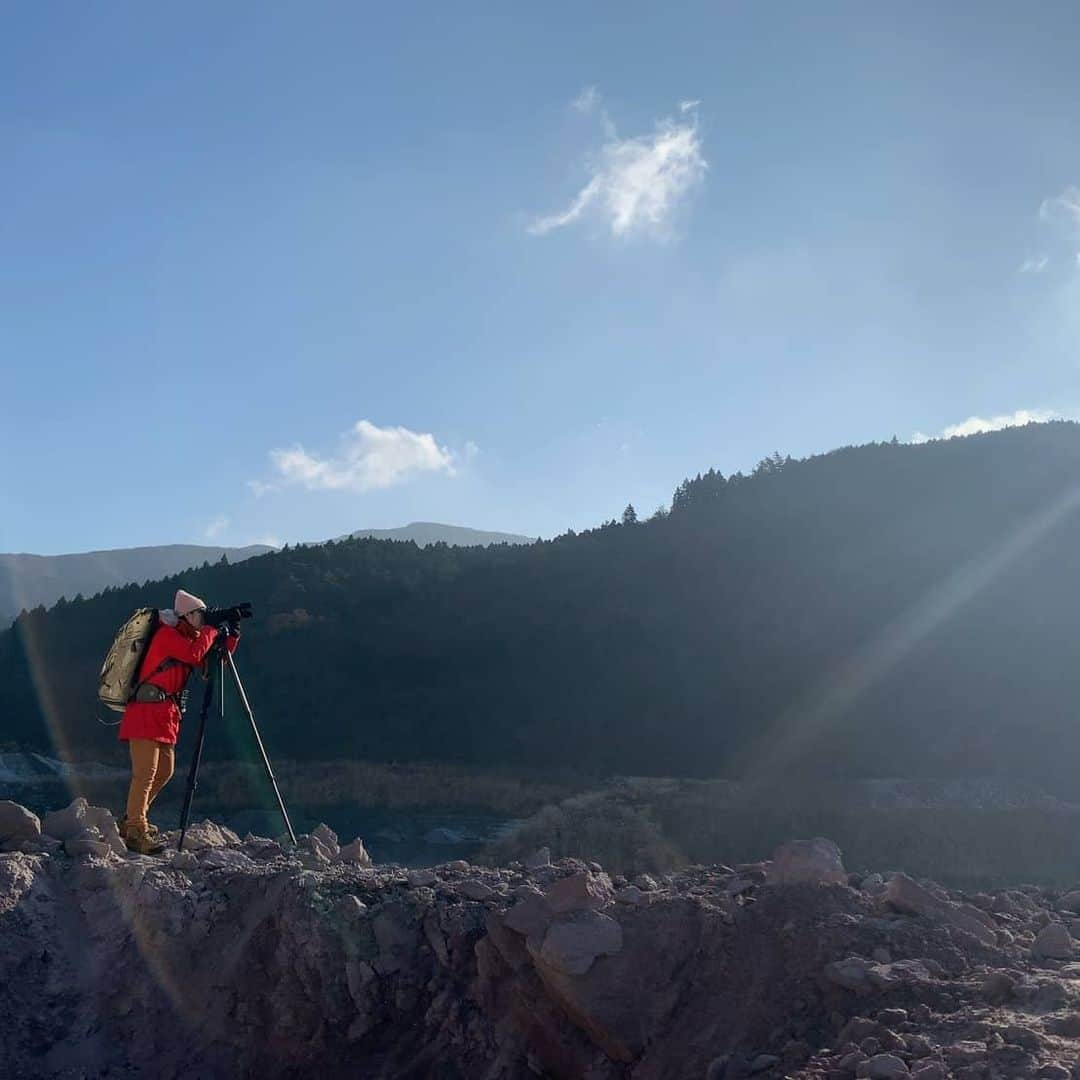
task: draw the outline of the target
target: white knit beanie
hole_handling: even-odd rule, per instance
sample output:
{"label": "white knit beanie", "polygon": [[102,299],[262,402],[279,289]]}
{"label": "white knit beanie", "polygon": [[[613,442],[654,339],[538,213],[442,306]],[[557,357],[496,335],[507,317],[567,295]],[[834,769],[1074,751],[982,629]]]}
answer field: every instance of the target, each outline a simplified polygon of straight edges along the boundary
{"label": "white knit beanie", "polygon": [[187,615],[195,611],[206,609],[206,604],[200,599],[180,588],[176,593],[173,606],[177,616],[182,617]]}

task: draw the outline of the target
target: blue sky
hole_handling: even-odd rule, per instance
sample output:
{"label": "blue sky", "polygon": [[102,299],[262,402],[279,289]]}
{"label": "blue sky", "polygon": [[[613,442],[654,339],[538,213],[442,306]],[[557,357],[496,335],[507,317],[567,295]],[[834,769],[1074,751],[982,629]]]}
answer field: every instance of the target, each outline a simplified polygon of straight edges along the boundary
{"label": "blue sky", "polygon": [[310,540],[422,519],[548,536],[617,516],[628,501],[650,513],[686,474],[746,469],[775,449],[798,456],[872,439],[925,437],[1033,416],[1076,415],[1080,294],[1080,12],[1070,5],[925,4],[449,5],[10,5],[0,37],[0,455],[0,550],[49,553],[153,543]]}

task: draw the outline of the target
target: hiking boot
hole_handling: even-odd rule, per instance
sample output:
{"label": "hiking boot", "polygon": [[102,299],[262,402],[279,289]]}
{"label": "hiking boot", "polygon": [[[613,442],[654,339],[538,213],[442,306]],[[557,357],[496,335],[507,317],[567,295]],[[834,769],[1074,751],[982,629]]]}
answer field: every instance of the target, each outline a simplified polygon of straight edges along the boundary
{"label": "hiking boot", "polygon": [[[127,827],[127,819],[126,815],[122,815],[117,820],[117,828],[122,839],[126,839]],[[148,833],[153,838],[158,838],[160,830],[157,826],[152,823],[148,822],[147,827]]]}
{"label": "hiking boot", "polygon": [[126,829],[124,838],[126,846],[130,851],[144,855],[159,855],[164,849],[164,845],[147,830],[133,826]]}

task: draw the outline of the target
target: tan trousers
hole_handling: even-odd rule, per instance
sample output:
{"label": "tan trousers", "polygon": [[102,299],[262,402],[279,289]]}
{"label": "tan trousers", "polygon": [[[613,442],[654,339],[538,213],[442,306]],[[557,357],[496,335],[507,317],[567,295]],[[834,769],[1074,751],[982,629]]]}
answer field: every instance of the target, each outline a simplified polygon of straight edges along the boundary
{"label": "tan trousers", "polygon": [[173,775],[175,756],[173,746],[146,739],[130,739],[129,744],[132,767],[132,775],[127,804],[127,829],[145,830],[147,826],[147,815],[151,804]]}

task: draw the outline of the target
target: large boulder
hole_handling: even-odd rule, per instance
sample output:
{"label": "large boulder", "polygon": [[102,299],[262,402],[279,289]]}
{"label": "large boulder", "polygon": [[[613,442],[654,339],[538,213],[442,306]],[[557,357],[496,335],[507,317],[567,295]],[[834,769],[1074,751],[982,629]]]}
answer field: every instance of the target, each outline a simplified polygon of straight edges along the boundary
{"label": "large boulder", "polygon": [[1075,914],[1080,914],[1080,889],[1076,889],[1068,892],[1061,896],[1057,903],[1057,909]]}
{"label": "large boulder", "polygon": [[597,911],[585,909],[577,911],[554,921],[549,926],[537,955],[539,961],[560,973],[574,976],[585,975],[599,956],[614,955],[621,951],[623,943],[622,929],[617,921]]}
{"label": "large boulder", "polygon": [[1052,922],[1042,928],[1036,937],[1032,945],[1031,950],[1033,957],[1064,960],[1072,958],[1074,950],[1072,938],[1068,930],[1062,923]]}
{"label": "large boulder", "polygon": [[951,925],[972,935],[985,945],[995,946],[997,942],[996,934],[980,920],[949,901],[940,898],[905,874],[897,872],[891,876],[885,891],[880,897],[881,901],[901,913],[921,915]]}
{"label": "large boulder", "polygon": [[70,837],[75,837],[89,827],[90,823],[86,820],[88,807],[87,799],[79,796],[69,804],[66,808],[48,813],[41,822],[41,831],[47,835],[64,842]]}
{"label": "large boulder", "polygon": [[782,844],[775,852],[767,871],[766,881],[770,884],[847,884],[847,875],[842,863],[840,850],[834,842],[821,836],[807,841],[795,841]]}
{"label": "large boulder", "polygon": [[587,871],[583,871],[555,881],[547,889],[544,895],[551,911],[556,914],[585,910],[593,910],[602,908],[614,901],[614,893],[609,877],[604,873],[597,874]]}
{"label": "large boulder", "polygon": [[13,846],[28,842],[35,842],[41,837],[41,823],[37,815],[21,805],[4,799],[0,804],[0,848],[9,845]]}
{"label": "large boulder", "polygon": [[505,914],[504,925],[514,932],[524,936],[541,940],[554,916],[544,896],[535,893],[524,897]]}

